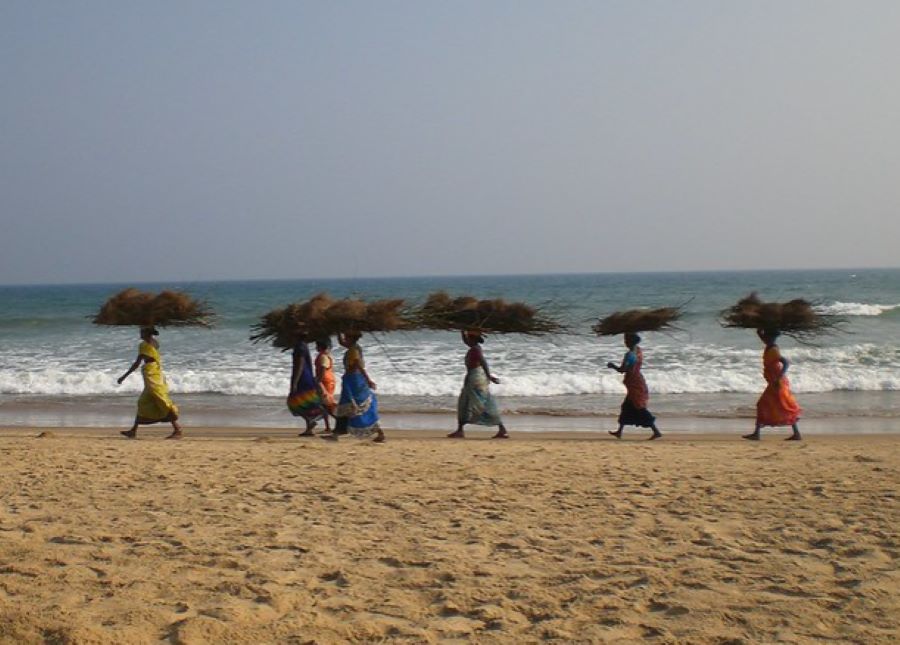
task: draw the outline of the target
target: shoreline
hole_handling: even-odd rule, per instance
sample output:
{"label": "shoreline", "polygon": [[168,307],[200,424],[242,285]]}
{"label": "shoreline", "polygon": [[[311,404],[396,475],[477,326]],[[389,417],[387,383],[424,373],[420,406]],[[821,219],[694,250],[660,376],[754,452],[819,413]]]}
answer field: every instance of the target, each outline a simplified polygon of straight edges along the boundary
{"label": "shoreline", "polygon": [[[511,428],[509,441],[490,440],[496,428],[466,427],[466,440],[450,440],[446,436],[453,428],[428,429],[407,426],[398,428],[384,427],[388,441],[423,441],[449,443],[481,442],[487,440],[491,443],[559,441],[619,444],[639,441],[648,443],[649,429],[626,427],[622,439],[613,438],[606,429],[556,430],[551,431],[539,430],[530,431]],[[300,427],[274,427],[248,426],[240,427],[203,427],[184,427],[183,441],[238,440],[264,440],[282,443],[297,443],[301,445],[317,445],[327,443],[318,436],[323,432],[321,426],[316,426],[317,437],[298,438]],[[126,426],[83,426],[79,427],[41,426],[0,426],[0,439],[17,439],[38,438],[43,432],[49,438],[126,440],[118,434]],[[733,441],[752,444],[757,442],[741,441],[741,435],[753,429],[745,424],[728,431],[718,430],[703,432],[668,431],[653,444],[678,443],[703,444]],[[864,441],[873,439],[900,440],[900,431],[880,431],[862,428],[855,431],[814,432],[800,425],[804,439],[826,443]],[[150,426],[139,426],[138,440],[154,441],[162,438],[171,432],[169,424],[155,424]],[[762,443],[780,441],[791,433],[788,427],[762,428]],[[346,436],[339,439],[339,445],[354,445],[367,444],[367,440]],[[868,425],[860,421],[860,426]]]}
{"label": "shoreline", "polygon": [[[131,423],[138,395],[128,394],[93,396],[0,395],[0,427],[115,427]],[[523,432],[596,431],[614,429],[621,402],[621,395],[581,395],[563,397],[499,398],[501,413],[509,427]],[[900,432],[900,392],[839,392],[797,395],[803,410],[801,426],[814,433]],[[723,431],[738,432],[753,424],[757,395],[725,393],[719,395],[653,395],[649,407],[658,419],[661,431],[696,433]],[[286,409],[282,398],[213,394],[176,394],[172,397],[181,409],[181,421],[187,427],[243,427],[290,428],[295,422]],[[438,431],[455,429],[455,397],[407,397],[383,396],[378,400],[384,429],[409,428]]]}

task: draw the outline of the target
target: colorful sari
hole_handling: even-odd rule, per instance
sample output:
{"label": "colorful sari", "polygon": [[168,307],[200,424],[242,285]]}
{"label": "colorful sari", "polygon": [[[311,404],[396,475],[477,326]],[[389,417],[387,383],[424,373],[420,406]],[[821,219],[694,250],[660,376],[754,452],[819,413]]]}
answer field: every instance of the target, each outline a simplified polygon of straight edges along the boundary
{"label": "colorful sari", "polygon": [[317,356],[315,361],[316,373],[319,382],[320,388],[319,392],[324,406],[330,414],[334,414],[336,407],[334,395],[336,388],[336,381],[333,370],[333,358],[328,352],[320,352]]}
{"label": "colorful sari", "polygon": [[324,410],[319,393],[316,381],[313,376],[311,359],[308,347],[305,342],[297,342],[293,350],[294,361],[302,359],[302,365],[296,387],[292,386],[292,390],[287,399],[287,406],[293,416],[303,418],[309,421],[315,420],[324,416]]}
{"label": "colorful sari", "polygon": [[342,378],[342,387],[340,399],[336,409],[335,415],[338,419],[338,426],[343,425],[344,419],[351,435],[359,437],[366,437],[380,429],[379,422],[377,398],[369,386],[366,378],[361,371],[365,367],[362,350],[357,344],[345,351],[343,359],[345,372]]}
{"label": "colorful sari", "polygon": [[145,360],[142,366],[142,373],[144,384],[144,388],[138,400],[137,415],[140,424],[150,424],[178,419],[179,412],[178,408],[170,399],[166,380],[164,375],[159,351],[153,344],[143,340],[139,347],[139,354],[153,360]]}
{"label": "colorful sari", "polygon": [[655,423],[655,418],[646,407],[649,401],[649,391],[641,371],[643,359],[642,351],[638,346],[626,353],[623,363],[626,370],[623,382],[627,391],[625,399],[622,404],[618,421],[619,425],[628,425],[642,427],[652,427]]}
{"label": "colorful sari", "polygon": [[489,389],[490,382],[481,363],[482,359],[480,348],[474,347],[466,355],[467,372],[457,405],[458,421],[459,425],[472,424],[490,426],[497,426],[502,424],[496,401]]}
{"label": "colorful sari", "polygon": [[757,424],[761,426],[791,426],[799,420],[801,414],[801,410],[790,389],[790,384],[786,376],[782,376],[783,368],[781,356],[777,345],[772,345],[764,350],[763,357],[764,377],[767,382],[767,386],[757,403]]}

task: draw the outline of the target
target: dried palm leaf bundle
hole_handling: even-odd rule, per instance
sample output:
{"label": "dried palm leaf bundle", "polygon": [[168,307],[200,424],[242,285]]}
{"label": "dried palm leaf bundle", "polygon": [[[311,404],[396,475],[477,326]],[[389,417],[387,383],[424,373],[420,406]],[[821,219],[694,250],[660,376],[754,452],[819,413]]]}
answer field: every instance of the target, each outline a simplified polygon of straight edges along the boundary
{"label": "dried palm leaf bundle", "polygon": [[629,334],[650,331],[669,331],[678,329],[672,324],[681,317],[682,308],[670,307],[653,309],[638,309],[615,312],[599,320],[592,328],[595,333],[602,336],[610,336],[620,334]]}
{"label": "dried palm leaf bundle", "polygon": [[838,317],[819,314],[811,302],[801,299],[795,299],[785,303],[762,302],[755,291],[740,300],[736,304],[720,313],[720,322],[723,327],[773,331],[777,331],[803,342],[821,334],[833,332],[841,321]]}
{"label": "dried palm leaf bundle", "polygon": [[532,335],[548,334],[563,330],[563,325],[537,308],[520,302],[509,303],[502,299],[479,300],[470,296],[461,296],[453,299],[446,292],[435,292],[428,296],[425,303],[415,311],[412,317],[413,327],[426,329],[476,331],[487,333],[520,333]]}
{"label": "dried palm leaf bundle", "polygon": [[356,299],[335,300],[326,294],[318,294],[309,300],[273,310],[261,317],[260,322],[253,326],[250,338],[254,343],[262,341],[271,342],[273,346],[285,349],[292,348],[300,339],[311,340],[348,332],[387,332],[405,328],[409,325],[403,314],[404,301],[400,299],[380,300],[369,303]]}
{"label": "dried palm leaf bundle", "polygon": [[182,292],[166,291],[156,294],[141,291],[130,287],[109,298],[93,319],[94,323],[100,325],[127,326],[210,326],[213,314],[206,304]]}

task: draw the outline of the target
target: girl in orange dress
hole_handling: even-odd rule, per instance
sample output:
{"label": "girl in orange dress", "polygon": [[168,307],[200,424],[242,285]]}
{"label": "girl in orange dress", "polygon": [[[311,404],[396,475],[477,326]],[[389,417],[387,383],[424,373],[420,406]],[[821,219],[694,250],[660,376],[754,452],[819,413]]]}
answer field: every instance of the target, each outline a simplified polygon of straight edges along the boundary
{"label": "girl in orange dress", "polygon": [[766,346],[763,355],[763,372],[767,386],[757,403],[757,418],[754,432],[742,437],[749,440],[759,440],[761,426],[792,426],[793,433],[787,440],[802,440],[797,423],[800,417],[801,410],[790,389],[790,383],[785,375],[789,365],[787,359],[783,358],[776,343],[779,332],[775,330],[760,330],[756,332]]}
{"label": "girl in orange dress", "polygon": [[333,416],[336,408],[334,394],[336,387],[336,381],[333,370],[333,358],[330,352],[331,340],[327,338],[316,342],[317,354],[315,361],[315,376],[317,381],[322,402],[327,412],[324,419],[326,430],[330,431],[329,415]]}

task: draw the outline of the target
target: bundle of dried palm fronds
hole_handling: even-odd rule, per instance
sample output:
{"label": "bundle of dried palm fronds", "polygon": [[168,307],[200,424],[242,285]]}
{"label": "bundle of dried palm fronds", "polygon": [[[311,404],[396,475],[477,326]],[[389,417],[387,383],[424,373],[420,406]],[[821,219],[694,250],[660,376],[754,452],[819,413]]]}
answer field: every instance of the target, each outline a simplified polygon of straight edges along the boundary
{"label": "bundle of dried palm fronds", "polygon": [[608,336],[649,331],[668,331],[677,329],[671,324],[680,318],[682,312],[681,308],[671,307],[654,309],[638,309],[615,312],[599,320],[592,328],[597,335]]}
{"label": "bundle of dried palm fronds", "polygon": [[784,303],[762,302],[754,292],[740,300],[733,306],[720,312],[720,321],[723,327],[773,331],[777,331],[801,341],[805,340],[817,335],[833,331],[840,322],[839,317],[823,315],[816,312],[812,303],[802,299],[797,299]]}
{"label": "bundle of dried palm fronds", "polygon": [[426,301],[412,316],[413,327],[427,329],[477,331],[487,333],[520,333],[532,335],[548,334],[563,330],[563,325],[553,318],[546,315],[537,308],[518,302],[509,303],[501,299],[481,300],[468,296],[452,298],[445,292],[436,292],[429,295]]}
{"label": "bundle of dried palm fronds", "polygon": [[356,299],[335,300],[323,292],[305,302],[292,304],[265,314],[257,324],[253,325],[250,339],[254,342],[267,341],[277,348],[289,349],[300,339],[311,340],[325,338],[339,333],[360,332],[387,332],[407,328],[408,324],[402,310],[404,302],[401,298],[374,301],[369,303]]}
{"label": "bundle of dried palm fronds", "polygon": [[130,287],[109,298],[93,319],[94,323],[100,325],[127,326],[210,326],[213,313],[204,302],[195,299],[185,293],[170,291],[163,291],[158,294],[144,292]]}

